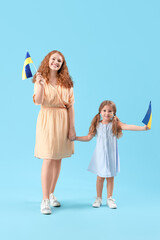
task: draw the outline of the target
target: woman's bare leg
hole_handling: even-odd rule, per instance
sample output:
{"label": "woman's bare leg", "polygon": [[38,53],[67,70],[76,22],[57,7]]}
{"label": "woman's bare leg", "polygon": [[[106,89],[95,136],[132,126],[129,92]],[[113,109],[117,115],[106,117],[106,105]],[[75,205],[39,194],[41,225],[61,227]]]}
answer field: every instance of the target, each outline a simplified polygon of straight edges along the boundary
{"label": "woman's bare leg", "polygon": [[61,159],[59,160],[52,160],[52,176],[49,194],[54,192],[56,186],[57,180],[58,180],[61,168]]}
{"label": "woman's bare leg", "polygon": [[49,199],[50,188],[51,184],[52,174],[52,161],[54,160],[50,159],[44,159],[43,161],[41,173],[41,181],[42,185],[43,199]]}

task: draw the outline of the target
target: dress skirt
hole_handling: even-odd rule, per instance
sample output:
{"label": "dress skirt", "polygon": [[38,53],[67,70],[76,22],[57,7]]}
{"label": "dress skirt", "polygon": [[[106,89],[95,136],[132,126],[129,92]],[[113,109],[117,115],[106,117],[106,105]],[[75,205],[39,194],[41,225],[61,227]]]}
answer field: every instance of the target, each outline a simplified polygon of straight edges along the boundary
{"label": "dress skirt", "polygon": [[[36,132],[35,157],[43,159],[53,159],[58,160],[63,158],[70,157],[74,152],[74,143],[68,139],[69,123],[68,108],[73,103],[74,99],[73,92],[73,88],[69,89],[59,86],[56,88],[52,86],[49,82],[45,87],[45,91],[44,98],[38,117],[37,121]],[[33,98],[34,100],[35,93]],[[36,85],[35,88],[36,90]]]}

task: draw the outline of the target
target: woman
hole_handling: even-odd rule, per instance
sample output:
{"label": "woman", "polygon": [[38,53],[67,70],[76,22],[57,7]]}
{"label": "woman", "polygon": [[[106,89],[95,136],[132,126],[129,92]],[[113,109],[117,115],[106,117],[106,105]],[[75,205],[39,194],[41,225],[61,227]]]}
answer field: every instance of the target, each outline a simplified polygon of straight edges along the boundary
{"label": "woman", "polygon": [[42,183],[43,199],[41,205],[41,213],[46,214],[51,214],[51,210],[50,206],[60,206],[60,203],[56,199],[53,193],[60,173],[61,166],[61,162],[62,158],[69,157],[74,153],[74,143],[72,142],[75,138],[76,134],[74,124],[74,105],[73,83],[69,74],[65,59],[62,53],[56,50],[51,52],[45,57],[40,66],[36,75],[34,75],[33,80],[35,84],[34,91],[33,100],[35,104],[41,105],[41,109],[38,116],[37,123],[36,134],[35,157],[43,159],[41,178]]}

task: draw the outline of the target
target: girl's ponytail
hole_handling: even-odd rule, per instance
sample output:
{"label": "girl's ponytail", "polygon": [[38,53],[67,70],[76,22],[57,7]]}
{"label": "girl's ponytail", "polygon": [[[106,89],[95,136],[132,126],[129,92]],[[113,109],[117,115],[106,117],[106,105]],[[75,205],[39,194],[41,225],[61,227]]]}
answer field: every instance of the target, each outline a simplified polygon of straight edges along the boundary
{"label": "girl's ponytail", "polygon": [[118,138],[120,138],[122,135],[122,129],[120,125],[120,121],[118,117],[116,115],[115,113],[112,119],[112,131],[113,135],[114,135]]}
{"label": "girl's ponytail", "polygon": [[96,134],[96,128],[100,121],[100,113],[99,113],[96,115],[95,116],[92,121],[89,129],[89,134],[94,135]]}

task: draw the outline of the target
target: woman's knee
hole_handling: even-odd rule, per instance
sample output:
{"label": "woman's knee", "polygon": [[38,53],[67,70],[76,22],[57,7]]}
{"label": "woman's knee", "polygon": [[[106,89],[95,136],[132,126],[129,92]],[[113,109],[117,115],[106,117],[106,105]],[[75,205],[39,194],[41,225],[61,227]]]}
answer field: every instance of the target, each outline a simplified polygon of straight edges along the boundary
{"label": "woman's knee", "polygon": [[52,163],[53,167],[58,168],[61,166],[61,159],[57,160],[54,160],[53,158]]}
{"label": "woman's knee", "polygon": [[52,163],[52,159],[45,159],[44,158],[43,163],[47,164],[51,164]]}

